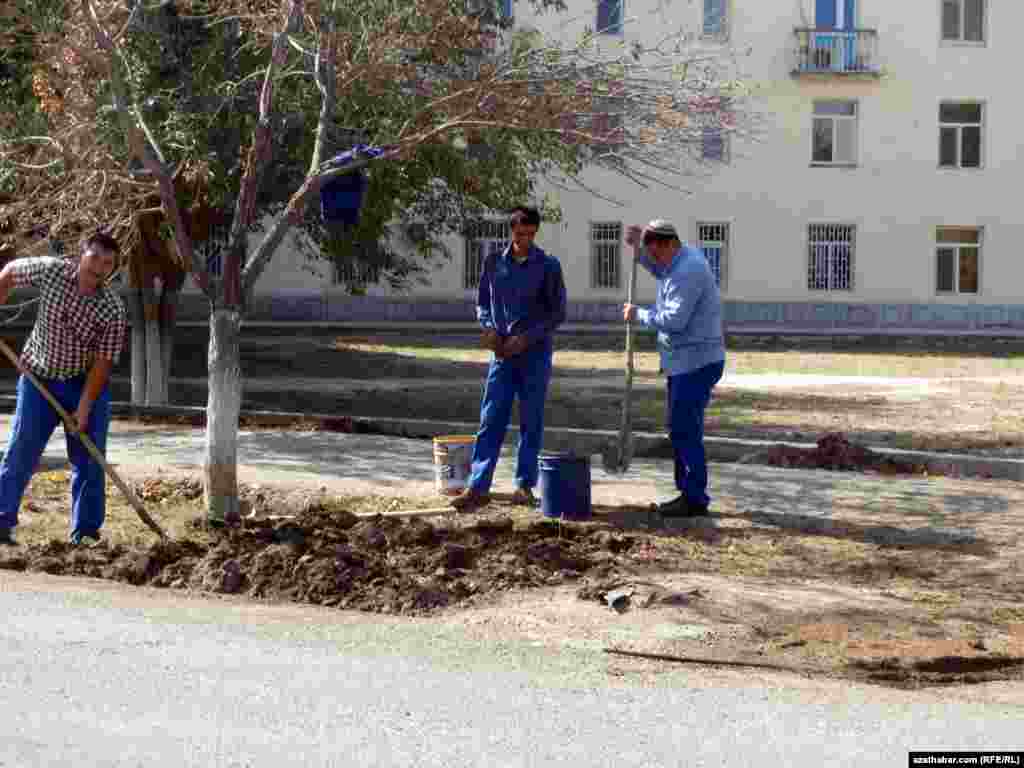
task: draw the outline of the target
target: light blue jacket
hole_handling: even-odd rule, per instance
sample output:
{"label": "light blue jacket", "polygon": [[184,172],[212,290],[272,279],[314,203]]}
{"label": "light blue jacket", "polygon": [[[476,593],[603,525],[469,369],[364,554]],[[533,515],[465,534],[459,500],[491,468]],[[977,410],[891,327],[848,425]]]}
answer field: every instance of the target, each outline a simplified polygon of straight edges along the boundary
{"label": "light blue jacket", "polygon": [[663,372],[668,376],[692,372],[709,364],[724,361],[725,353],[722,327],[720,293],[712,271],[702,251],[684,244],[676,253],[668,267],[658,266],[644,251],[638,260],[657,280],[657,301],[655,307],[638,309],[637,318],[641,325],[657,330],[657,347],[660,354]]}

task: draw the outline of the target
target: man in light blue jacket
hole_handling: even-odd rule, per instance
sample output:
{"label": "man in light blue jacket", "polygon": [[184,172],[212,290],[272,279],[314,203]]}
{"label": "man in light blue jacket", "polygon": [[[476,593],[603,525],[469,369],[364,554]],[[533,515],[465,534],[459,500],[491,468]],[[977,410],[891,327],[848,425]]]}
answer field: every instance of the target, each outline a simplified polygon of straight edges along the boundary
{"label": "man in light blue jacket", "polygon": [[666,220],[654,220],[645,227],[631,226],[627,231],[627,244],[642,244],[637,259],[657,280],[657,299],[655,307],[641,307],[626,303],[623,309],[624,321],[637,320],[643,327],[655,329],[662,368],[667,377],[667,414],[675,464],[675,482],[680,496],[656,507],[663,517],[686,517],[707,515],[710,498],[707,493],[708,480],[704,444],[704,415],[714,387],[723,375],[725,355],[719,289],[706,258],[700,249],[682,245],[674,226]]}

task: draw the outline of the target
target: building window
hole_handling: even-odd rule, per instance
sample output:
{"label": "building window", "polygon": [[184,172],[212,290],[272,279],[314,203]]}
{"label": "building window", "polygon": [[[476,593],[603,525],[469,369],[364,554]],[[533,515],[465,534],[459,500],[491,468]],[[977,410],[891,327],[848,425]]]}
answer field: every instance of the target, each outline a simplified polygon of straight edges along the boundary
{"label": "building window", "polygon": [[219,250],[209,252],[206,258],[206,268],[209,274],[213,277],[222,277],[223,271],[223,264],[222,251]]}
{"label": "building window", "polygon": [[979,274],[982,233],[981,229],[974,227],[938,227],[936,234],[936,288],[938,293],[965,294],[979,294]]}
{"label": "building window", "polygon": [[809,227],[808,289],[823,291],[853,291],[853,269],[855,246],[855,227],[851,225],[833,224],[814,224]]}
{"label": "building window", "polygon": [[623,31],[623,4],[624,0],[597,0],[597,31],[599,34],[622,35]]}
{"label": "building window", "polygon": [[378,265],[346,261],[345,263],[334,263],[333,284],[342,285],[358,288],[362,288],[379,282],[382,268]]}
{"label": "building window", "polygon": [[814,102],[813,109],[814,113],[812,131],[812,164],[817,165],[836,165],[851,166],[857,163],[857,103],[853,101],[823,100]]}
{"label": "building window", "polygon": [[609,289],[616,290],[620,288],[620,267],[622,232],[622,223],[601,222],[591,224],[590,238],[591,242],[592,287],[596,289]]}
{"label": "building window", "polygon": [[499,253],[507,247],[510,240],[510,224],[506,221],[497,221],[485,220],[472,223],[468,229],[465,242],[465,261],[463,277],[463,282],[465,290],[473,290],[479,287],[484,261],[486,257],[493,253]]}
{"label": "building window", "polygon": [[706,127],[703,129],[702,142],[702,160],[729,163],[729,135],[719,127]]}
{"label": "building window", "polygon": [[939,166],[945,168],[960,168],[965,169],[980,168],[982,164],[982,132],[983,106],[978,103],[959,103],[953,102],[941,104],[939,110],[940,133]]}
{"label": "building window", "polygon": [[729,239],[730,229],[728,223],[697,222],[697,235],[698,245],[702,250],[720,288],[723,284],[723,278],[725,271],[729,248]]}
{"label": "building window", "polygon": [[204,263],[209,274],[213,277],[222,277],[224,258],[230,242],[231,226],[231,216],[223,216],[220,221],[215,222],[211,221],[207,238],[201,241],[195,242],[193,246],[195,255]]}
{"label": "building window", "polygon": [[942,0],[942,41],[981,43],[985,42],[985,22],[986,4],[985,0]]}
{"label": "building window", "polygon": [[728,0],[703,0],[704,11],[703,20],[703,36],[719,39],[724,39],[728,38],[727,7]]}

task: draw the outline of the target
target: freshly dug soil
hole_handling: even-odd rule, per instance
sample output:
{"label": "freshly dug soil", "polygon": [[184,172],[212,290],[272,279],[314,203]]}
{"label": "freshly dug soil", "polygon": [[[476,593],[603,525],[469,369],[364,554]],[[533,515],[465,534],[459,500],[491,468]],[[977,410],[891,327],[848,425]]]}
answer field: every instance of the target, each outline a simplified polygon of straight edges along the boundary
{"label": "freshly dug soil", "polygon": [[768,450],[765,460],[767,464],[784,467],[813,468],[846,471],[873,471],[885,474],[922,474],[925,470],[924,466],[916,463],[898,461],[873,451],[866,447],[850,441],[844,433],[830,432],[817,439],[816,448],[806,449],[783,445],[778,445]]}
{"label": "freshly dug soil", "polygon": [[[132,549],[101,543],[90,548],[76,548],[58,541],[0,551],[0,568],[103,578],[139,585],[184,588],[396,614],[421,614],[454,605],[467,604],[489,594],[517,588],[564,584],[592,572],[603,576],[614,570],[617,557],[632,547],[632,537],[539,521],[522,526],[507,517],[484,517],[464,522],[431,522],[420,518],[357,517],[350,512],[313,505],[289,519],[245,519],[239,527],[205,532],[204,538],[157,542],[146,548]],[[193,529],[205,529],[206,523],[196,519]]]}
{"label": "freshly dug soil", "polygon": [[[545,636],[579,639],[607,633],[607,644],[648,659],[615,668],[627,675],[639,662],[761,667],[908,688],[1024,679],[1024,621],[1012,596],[1020,593],[1014,549],[993,553],[970,542],[925,543],[908,535],[891,541],[892,530],[847,524],[788,531],[762,516],[725,515],[666,529],[655,524],[645,508],[596,506],[593,522],[561,524],[496,499],[482,514],[417,517],[388,515],[414,502],[380,497],[322,497],[258,487],[239,488],[249,515],[236,528],[212,529],[196,515],[199,481],[146,478],[135,485],[144,502],[181,510],[176,540],[152,543],[106,543],[76,548],[54,538],[39,537],[16,547],[0,547],[0,569],[101,578],[125,583],[367,611],[461,621],[496,609],[498,619],[544,627],[541,612],[553,609]],[[53,513],[53,501],[39,490],[29,512],[42,518]],[[938,564],[959,590],[941,581]],[[874,544],[877,533],[886,533],[885,545]],[[1002,582],[985,569],[994,564]]]}

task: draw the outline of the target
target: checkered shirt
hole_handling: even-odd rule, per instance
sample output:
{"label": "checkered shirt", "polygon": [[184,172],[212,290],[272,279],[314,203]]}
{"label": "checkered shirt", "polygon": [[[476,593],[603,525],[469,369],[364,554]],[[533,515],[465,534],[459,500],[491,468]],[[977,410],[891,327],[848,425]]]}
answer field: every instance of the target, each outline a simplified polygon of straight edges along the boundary
{"label": "checkered shirt", "polygon": [[91,296],[81,295],[78,290],[77,262],[51,257],[17,259],[10,263],[16,287],[36,287],[40,293],[40,302],[35,325],[21,355],[22,363],[36,375],[45,378],[64,380],[86,373],[98,357],[117,363],[124,344],[127,330],[126,310],[120,298],[109,287],[103,286]]}

